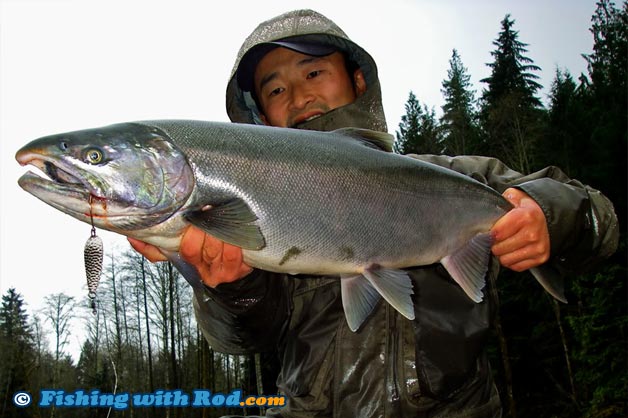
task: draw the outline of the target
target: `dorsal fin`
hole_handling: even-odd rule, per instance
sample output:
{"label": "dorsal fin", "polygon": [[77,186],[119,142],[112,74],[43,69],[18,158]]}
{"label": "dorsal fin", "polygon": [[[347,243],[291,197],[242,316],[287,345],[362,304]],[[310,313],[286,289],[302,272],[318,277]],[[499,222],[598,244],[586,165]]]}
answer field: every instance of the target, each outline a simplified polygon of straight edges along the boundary
{"label": "dorsal fin", "polygon": [[340,128],[332,132],[351,137],[360,141],[370,147],[390,152],[392,152],[393,147],[394,137],[388,133],[360,128],[348,127],[350,128]]}

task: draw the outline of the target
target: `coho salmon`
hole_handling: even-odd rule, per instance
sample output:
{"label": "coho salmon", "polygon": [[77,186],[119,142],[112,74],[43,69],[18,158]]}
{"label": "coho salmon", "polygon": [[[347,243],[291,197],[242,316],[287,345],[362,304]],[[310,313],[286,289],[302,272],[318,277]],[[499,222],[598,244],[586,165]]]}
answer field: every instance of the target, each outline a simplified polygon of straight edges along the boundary
{"label": "coho salmon", "polygon": [[[162,120],[126,123],[44,137],[31,142],[16,153],[18,163],[38,167],[48,178],[28,172],[19,179],[20,186],[46,203],[86,223],[145,241],[160,248],[193,286],[203,286],[195,270],[177,255],[184,228],[191,224],[224,241],[242,248],[245,262],[252,267],[280,273],[339,276],[345,314],[351,330],[357,330],[381,297],[407,318],[414,319],[412,282],[403,268],[441,263],[472,301],[481,302],[492,242],[489,230],[496,221],[513,207],[492,188],[454,171],[422,161],[382,150],[391,148],[392,140],[388,134],[353,128],[322,132],[228,123],[176,120]],[[537,267],[532,273],[553,296],[564,301],[562,290]]]}

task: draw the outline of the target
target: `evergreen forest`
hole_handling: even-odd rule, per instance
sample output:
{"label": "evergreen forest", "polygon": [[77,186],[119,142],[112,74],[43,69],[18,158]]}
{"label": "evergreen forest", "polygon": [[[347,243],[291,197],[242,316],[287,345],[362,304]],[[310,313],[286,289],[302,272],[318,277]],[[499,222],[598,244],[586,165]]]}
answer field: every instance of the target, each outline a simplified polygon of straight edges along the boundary
{"label": "evergreen forest", "polygon": [[516,171],[527,174],[549,166],[558,167],[568,176],[601,191],[613,202],[620,226],[619,248],[611,258],[581,274],[567,277],[567,305],[554,301],[537,286],[529,274],[502,270],[497,286],[500,307],[493,324],[494,335],[490,345],[491,362],[504,408],[504,417],[628,417],[627,287],[626,256],[628,125],[627,99],[628,6],[625,1],[619,9],[611,1],[599,1],[592,17],[593,52],[582,57],[587,61],[588,74],[571,75],[567,70],[556,69],[549,96],[549,103],[545,106],[537,94],[542,87],[538,82],[540,69],[526,54],[528,45],[520,39],[512,16],[505,15],[492,52],[491,75],[481,81],[485,86],[478,98],[471,88],[470,76],[458,51],[453,50],[447,77],[442,83],[444,102],[441,116],[410,92],[396,137],[395,152],[406,154],[484,155],[497,158]]}

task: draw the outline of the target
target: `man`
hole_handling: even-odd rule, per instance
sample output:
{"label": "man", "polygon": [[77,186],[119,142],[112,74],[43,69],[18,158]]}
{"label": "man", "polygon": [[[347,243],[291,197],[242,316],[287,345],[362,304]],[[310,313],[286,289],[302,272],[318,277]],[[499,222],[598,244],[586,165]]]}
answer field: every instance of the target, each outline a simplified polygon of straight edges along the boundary
{"label": "man", "polygon": [[[298,417],[454,417],[494,417],[502,414],[484,349],[490,322],[490,307],[487,301],[477,304],[469,300],[439,265],[407,269],[413,282],[416,319],[409,322],[386,303],[381,303],[356,333],[348,330],[341,303],[339,279],[331,277],[295,277],[252,269],[243,263],[241,250],[189,227],[181,243],[181,255],[198,269],[207,290],[195,292],[195,314],[207,340],[215,349],[235,354],[277,350],[282,364],[277,386],[288,397],[288,407],[268,411],[269,416]],[[227,111],[233,122],[322,130],[355,127],[386,131],[376,64],[367,52],[351,41],[333,22],[311,10],[292,11],[263,23],[246,39],[239,53],[227,89]],[[467,174],[501,192],[516,207],[495,224],[493,253],[503,266],[520,271],[546,263],[563,272],[579,268],[614,252],[618,234],[613,207],[602,194],[568,178],[555,168],[524,176],[511,170],[494,159],[478,157],[413,156]],[[152,261],[164,259],[156,248],[132,240],[132,245]],[[499,266],[493,262],[489,274],[495,276]]]}

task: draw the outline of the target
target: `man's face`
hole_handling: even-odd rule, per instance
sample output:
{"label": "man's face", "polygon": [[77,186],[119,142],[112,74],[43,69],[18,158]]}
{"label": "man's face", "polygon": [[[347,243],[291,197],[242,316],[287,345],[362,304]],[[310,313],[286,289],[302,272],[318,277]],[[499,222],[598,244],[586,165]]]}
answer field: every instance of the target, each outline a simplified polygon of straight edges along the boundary
{"label": "man's face", "polygon": [[262,112],[262,120],[268,125],[283,127],[290,127],[319,116],[331,110],[351,103],[367,89],[361,70],[357,69],[353,75],[348,74],[343,56],[339,51],[323,57],[308,56],[279,46],[264,56],[257,65],[254,77],[255,90]]}

